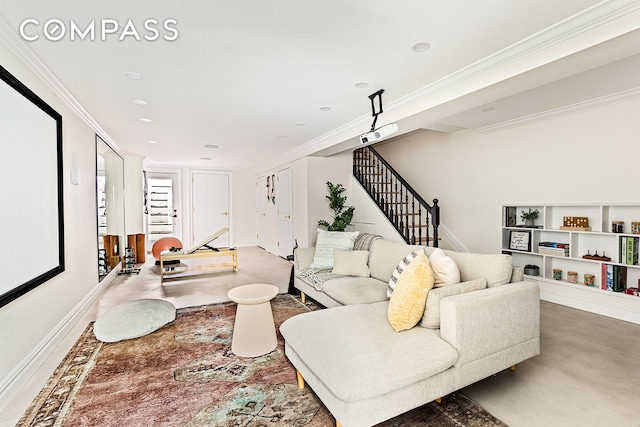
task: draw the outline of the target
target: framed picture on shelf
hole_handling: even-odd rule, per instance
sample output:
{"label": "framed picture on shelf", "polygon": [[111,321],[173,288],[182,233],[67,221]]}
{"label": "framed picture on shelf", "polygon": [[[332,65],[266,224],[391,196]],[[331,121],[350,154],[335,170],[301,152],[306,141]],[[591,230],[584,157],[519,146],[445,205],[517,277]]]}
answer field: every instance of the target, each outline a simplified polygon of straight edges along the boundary
{"label": "framed picture on shelf", "polygon": [[513,250],[526,251],[531,251],[531,231],[526,231],[512,230],[510,232],[509,245],[509,249]]}
{"label": "framed picture on shelf", "polygon": [[517,214],[517,208],[515,207],[507,206],[509,207],[505,207],[505,226],[508,227],[514,227],[516,226]]}

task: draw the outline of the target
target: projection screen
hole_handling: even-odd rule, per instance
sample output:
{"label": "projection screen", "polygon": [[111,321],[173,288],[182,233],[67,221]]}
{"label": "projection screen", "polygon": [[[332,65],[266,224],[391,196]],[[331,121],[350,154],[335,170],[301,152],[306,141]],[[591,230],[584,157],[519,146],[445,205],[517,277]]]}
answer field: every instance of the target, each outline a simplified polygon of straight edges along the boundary
{"label": "projection screen", "polygon": [[0,66],[0,167],[2,208],[0,212],[0,255],[3,267],[0,282],[0,308],[64,271],[63,197],[62,166],[62,117],[34,93],[21,83],[4,68]]}

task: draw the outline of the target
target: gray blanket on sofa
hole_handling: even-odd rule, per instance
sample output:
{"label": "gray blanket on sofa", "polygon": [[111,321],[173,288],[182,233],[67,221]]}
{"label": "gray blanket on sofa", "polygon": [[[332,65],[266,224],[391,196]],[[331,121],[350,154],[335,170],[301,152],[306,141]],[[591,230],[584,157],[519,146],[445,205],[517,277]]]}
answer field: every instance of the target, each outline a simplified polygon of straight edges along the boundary
{"label": "gray blanket on sofa", "polygon": [[[332,267],[328,267],[324,268],[307,268],[300,271],[296,276],[311,285],[318,291],[322,291],[322,288],[327,281],[335,278],[344,277],[344,276],[336,274],[332,272]],[[383,238],[378,235],[367,233],[362,233],[357,236],[354,242],[353,250],[365,250],[369,251],[373,242],[378,239]]]}

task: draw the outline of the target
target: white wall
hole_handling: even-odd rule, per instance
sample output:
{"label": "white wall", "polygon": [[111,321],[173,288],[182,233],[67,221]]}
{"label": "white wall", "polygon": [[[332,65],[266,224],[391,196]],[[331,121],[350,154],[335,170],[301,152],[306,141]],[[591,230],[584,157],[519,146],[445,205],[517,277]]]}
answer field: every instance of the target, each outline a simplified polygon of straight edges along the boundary
{"label": "white wall", "polygon": [[391,142],[375,146],[379,151],[425,199],[439,198],[441,208],[441,222],[472,252],[499,252],[501,211],[501,203],[568,202],[640,202],[640,193],[637,189],[640,151],[638,147],[640,99],[552,119],[539,123],[491,133],[464,131],[448,134],[424,131],[395,139]]}
{"label": "white wall", "polygon": [[329,203],[326,197],[329,193],[326,183],[328,180],[334,184],[342,184],[348,191],[344,193],[347,197],[347,205],[351,205],[349,189],[349,184],[352,168],[352,154],[349,152],[325,158],[317,157],[308,157],[307,195],[307,239],[310,245],[314,245],[317,237],[318,221],[322,219],[331,222],[331,216],[333,213],[329,208]]}
{"label": "white wall", "polygon": [[255,217],[256,213],[255,187],[256,183],[254,174],[246,172],[232,172],[232,212],[233,234],[233,241],[236,246],[256,246],[256,221]]}
{"label": "white wall", "polygon": [[[63,151],[64,209],[65,271],[37,288],[0,309],[0,389],[0,411],[6,395],[12,391],[17,379],[34,356],[38,347],[46,346],[56,328],[73,313],[74,308],[98,285],[97,259],[96,177],[95,133],[60,101],[41,81],[22,65],[23,64],[0,44],[0,64],[63,116]],[[78,185],[71,185],[69,181],[71,156],[73,152],[77,155]],[[23,256],[38,257],[38,248],[34,247],[32,252]],[[10,146],[3,145],[3,154],[11,156]],[[11,201],[3,200],[3,206],[8,207]],[[2,225],[10,228],[11,223]]]}
{"label": "white wall", "polygon": [[124,202],[125,216],[125,235],[145,233],[144,224],[144,191],[143,168],[143,156],[128,155],[124,157],[124,166],[125,198]]}

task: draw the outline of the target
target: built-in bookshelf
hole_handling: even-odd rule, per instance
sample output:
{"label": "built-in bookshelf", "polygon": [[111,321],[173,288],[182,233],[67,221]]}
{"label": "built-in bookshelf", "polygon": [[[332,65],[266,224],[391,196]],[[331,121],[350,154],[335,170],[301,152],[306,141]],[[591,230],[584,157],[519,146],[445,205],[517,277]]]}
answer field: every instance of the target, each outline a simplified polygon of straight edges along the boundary
{"label": "built-in bookshelf", "polygon": [[[633,322],[640,323],[640,298],[638,290],[640,278],[640,266],[638,260],[640,233],[640,204],[502,204],[501,252],[512,255],[514,266],[526,267],[538,266],[539,275],[525,275],[525,279],[538,281],[541,291],[541,299]],[[538,215],[531,224],[526,225],[521,214],[538,211]]]}

